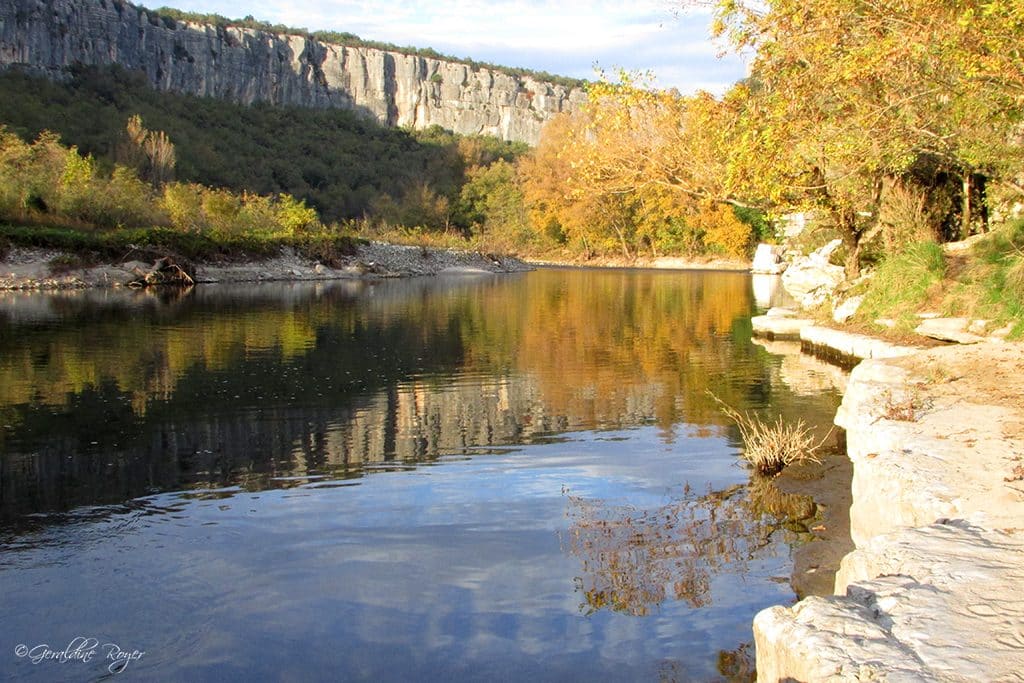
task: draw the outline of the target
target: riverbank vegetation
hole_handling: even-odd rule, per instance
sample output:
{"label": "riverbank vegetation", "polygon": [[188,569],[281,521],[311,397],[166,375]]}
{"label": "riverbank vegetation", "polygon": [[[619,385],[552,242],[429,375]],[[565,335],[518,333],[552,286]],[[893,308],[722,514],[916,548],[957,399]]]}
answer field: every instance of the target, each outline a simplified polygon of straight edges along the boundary
{"label": "riverbank vegetation", "polygon": [[[75,68],[62,83],[14,71],[0,73],[0,124],[24,143],[74,147],[86,166],[109,179],[108,208],[80,207],[62,218],[56,205],[7,207],[2,220],[98,229],[166,224],[169,205],[225,205],[225,192],[235,196],[243,209],[230,214],[237,225],[268,214],[267,206],[248,206],[258,198],[287,196],[317,212],[317,221],[337,232],[392,241],[571,259],[613,255],[629,260],[638,256],[745,256],[757,235],[768,231],[761,212],[687,203],[674,193],[654,186],[631,195],[592,192],[577,171],[594,145],[568,145],[569,139],[582,141],[602,118],[596,110],[555,119],[536,150],[484,136],[459,137],[441,130],[412,131],[383,128],[349,111],[235,105],[223,101],[157,92],[146,86],[142,75],[118,69]],[[139,204],[141,181],[156,185],[177,179],[169,190],[160,190],[162,205]],[[161,170],[142,150],[144,144],[174,151],[174,168]],[[182,222],[206,232],[225,234],[224,220],[207,218]],[[139,116],[149,137],[135,144],[128,126]],[[6,195],[28,197],[19,189],[6,188]]]}
{"label": "riverbank vegetation", "polygon": [[328,263],[354,249],[354,237],[323,225],[314,210],[286,193],[270,197],[166,180],[174,171],[175,149],[163,134],[145,130],[139,117],[133,117],[126,128],[124,156],[135,161],[132,166],[117,164],[107,171],[93,157],[62,145],[53,133],[44,133],[31,144],[0,127],[0,222],[0,247],[14,245],[57,249],[100,260],[121,258],[141,248],[172,251],[188,258],[205,259],[272,255],[285,245]]}
{"label": "riverbank vegetation", "polygon": [[983,322],[986,330],[1007,328],[1007,336],[1012,339],[1024,338],[1024,220],[1015,220],[997,226],[988,234],[979,238],[971,248],[960,252],[947,253],[935,241],[919,241],[904,245],[884,256],[872,276],[848,290],[850,295],[863,294],[864,298],[854,320],[874,334],[886,334],[890,328],[898,335],[908,335],[921,321],[918,314],[924,312],[947,317],[958,317]]}

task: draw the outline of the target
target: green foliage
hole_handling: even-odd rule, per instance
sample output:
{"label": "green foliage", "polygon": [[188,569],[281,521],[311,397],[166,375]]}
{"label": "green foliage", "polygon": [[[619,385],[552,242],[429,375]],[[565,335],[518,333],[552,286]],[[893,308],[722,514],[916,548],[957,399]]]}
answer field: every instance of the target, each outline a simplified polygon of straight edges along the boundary
{"label": "green foliage", "polygon": [[0,220],[58,222],[66,224],[106,227],[131,224],[148,224],[161,221],[163,217],[154,206],[150,187],[138,179],[132,170],[117,166],[109,177],[102,173],[96,160],[89,156],[82,156],[76,148],[64,148],[53,134],[45,133],[30,145],[0,126]]}
{"label": "green foliage", "polygon": [[934,242],[920,242],[909,245],[900,252],[886,256],[879,265],[876,273],[870,281],[863,301],[857,313],[857,317],[869,322],[879,318],[891,318],[912,327],[915,313],[924,309],[926,304],[938,295],[937,291],[943,280],[946,270],[945,258],[941,246]]}
{"label": "green foliage", "polygon": [[[437,128],[415,132],[385,128],[351,111],[292,108],[261,105],[247,107],[212,99],[157,92],[147,86],[143,76],[116,68],[74,68],[65,84],[14,71],[0,72],[0,122],[24,140],[32,140],[44,130],[55,130],[62,139],[106,166],[117,160],[139,170],[143,178],[166,182],[170,173],[153,174],[145,147],[164,160],[173,151],[175,174],[180,181],[259,195],[287,194],[313,208],[326,223],[371,215],[374,203],[386,195],[400,203],[407,194],[422,197],[422,185],[452,205],[457,201],[467,168],[484,160],[514,159],[525,152],[525,145],[482,136],[465,139]],[[165,138],[142,127],[142,144],[128,145],[126,123],[138,114],[153,131],[163,131]],[[433,221],[431,228],[444,227],[445,220]]]}
{"label": "green foliage", "polygon": [[200,235],[223,241],[304,238],[328,233],[313,208],[288,194],[273,197],[206,187],[195,183],[167,183],[158,191],[140,179],[133,169],[116,164],[108,177],[91,156],[81,156],[76,148],[64,148],[52,134],[43,134],[34,144],[27,144],[0,126],[0,221],[25,222],[95,229],[142,226],[171,227],[174,233]]}
{"label": "green foliage", "polygon": [[775,243],[777,238],[774,227],[764,211],[755,207],[739,206],[733,205],[732,209],[737,219],[749,226],[751,231],[753,240],[760,243]]}
{"label": "green foliage", "polygon": [[504,240],[511,244],[523,244],[531,239],[526,217],[523,194],[517,181],[515,166],[503,160],[499,160],[489,166],[478,168],[471,172],[469,181],[463,186],[461,194],[461,207],[470,225],[471,234],[488,234],[491,238]]}

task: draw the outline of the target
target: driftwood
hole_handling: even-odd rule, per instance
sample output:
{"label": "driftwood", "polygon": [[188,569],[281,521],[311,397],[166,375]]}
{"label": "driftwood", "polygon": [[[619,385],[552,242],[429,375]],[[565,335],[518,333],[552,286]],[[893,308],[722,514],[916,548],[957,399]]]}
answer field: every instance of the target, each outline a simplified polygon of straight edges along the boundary
{"label": "driftwood", "polygon": [[167,255],[156,260],[151,268],[147,271],[137,267],[133,269],[134,278],[125,284],[129,287],[141,288],[159,285],[188,286],[194,285],[194,269],[187,261],[178,261]]}

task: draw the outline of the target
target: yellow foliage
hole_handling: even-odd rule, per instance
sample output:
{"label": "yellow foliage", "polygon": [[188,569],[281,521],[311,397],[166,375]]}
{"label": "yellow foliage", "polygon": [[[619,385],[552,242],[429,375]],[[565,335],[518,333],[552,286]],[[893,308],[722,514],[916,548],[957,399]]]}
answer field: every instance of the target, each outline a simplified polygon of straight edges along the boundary
{"label": "yellow foliage", "polygon": [[751,227],[738,219],[730,206],[719,204],[717,205],[703,205],[698,213],[690,219],[695,226],[704,232],[704,240],[705,244],[729,256],[742,257],[748,249],[751,239]]}

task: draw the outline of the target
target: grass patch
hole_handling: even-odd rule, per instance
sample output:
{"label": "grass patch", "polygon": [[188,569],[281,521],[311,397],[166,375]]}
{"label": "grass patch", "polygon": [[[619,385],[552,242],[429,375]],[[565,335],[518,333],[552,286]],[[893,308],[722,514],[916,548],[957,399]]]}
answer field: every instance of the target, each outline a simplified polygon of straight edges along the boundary
{"label": "grass patch", "polygon": [[945,258],[941,246],[934,242],[919,242],[910,245],[900,252],[885,258],[880,264],[865,293],[863,302],[856,317],[866,322],[885,317],[895,320],[898,326],[905,328],[916,326],[917,322],[915,314],[923,309],[939,295],[946,270]]}
{"label": "grass patch", "polygon": [[967,302],[963,309],[973,316],[987,318],[1002,324],[1012,324],[1010,338],[1018,339],[1024,338],[1024,220],[1019,220],[1005,225],[992,232],[988,239],[981,241],[975,248],[964,274],[960,295]]}

